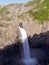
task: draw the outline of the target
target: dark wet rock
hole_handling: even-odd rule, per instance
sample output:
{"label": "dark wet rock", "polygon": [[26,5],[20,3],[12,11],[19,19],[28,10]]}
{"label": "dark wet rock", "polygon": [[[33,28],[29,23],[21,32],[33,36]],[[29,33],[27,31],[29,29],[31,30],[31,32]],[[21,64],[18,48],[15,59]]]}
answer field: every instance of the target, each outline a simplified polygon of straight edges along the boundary
{"label": "dark wet rock", "polygon": [[43,47],[45,46],[46,48],[46,46],[49,47],[49,31],[46,31],[48,32],[38,34],[34,34],[31,38],[30,36],[28,40],[29,40],[29,43],[30,47],[33,47],[31,48],[36,47],[40,47],[38,48]]}

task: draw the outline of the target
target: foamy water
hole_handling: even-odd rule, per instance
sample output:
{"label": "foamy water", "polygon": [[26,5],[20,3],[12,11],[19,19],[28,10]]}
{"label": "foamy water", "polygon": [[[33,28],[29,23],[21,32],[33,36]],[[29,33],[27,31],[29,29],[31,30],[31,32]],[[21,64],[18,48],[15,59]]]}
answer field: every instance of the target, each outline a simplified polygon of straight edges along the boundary
{"label": "foamy water", "polygon": [[23,47],[23,51],[24,57],[21,61],[26,65],[36,65],[38,63],[36,59],[36,58],[31,59],[30,54],[30,52],[28,40],[26,30],[23,28],[19,27],[20,32],[21,34],[21,38]]}

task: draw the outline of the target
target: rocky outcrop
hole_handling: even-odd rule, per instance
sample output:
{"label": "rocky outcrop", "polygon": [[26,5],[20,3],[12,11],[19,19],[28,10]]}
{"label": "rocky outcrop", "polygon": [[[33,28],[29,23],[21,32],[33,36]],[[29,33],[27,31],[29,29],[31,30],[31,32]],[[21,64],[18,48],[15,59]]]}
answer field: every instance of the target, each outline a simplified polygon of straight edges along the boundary
{"label": "rocky outcrop", "polygon": [[32,47],[36,47],[39,48],[37,47],[42,48],[47,47],[48,49],[49,45],[49,31],[46,31],[48,32],[38,34],[34,34],[31,38],[31,36],[29,36],[29,41],[30,47],[34,48]]}

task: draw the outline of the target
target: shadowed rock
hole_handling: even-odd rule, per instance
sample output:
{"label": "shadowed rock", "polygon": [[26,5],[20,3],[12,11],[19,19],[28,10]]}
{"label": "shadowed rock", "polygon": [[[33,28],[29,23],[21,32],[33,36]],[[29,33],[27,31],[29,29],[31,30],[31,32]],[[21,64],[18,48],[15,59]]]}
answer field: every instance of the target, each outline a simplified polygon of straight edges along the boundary
{"label": "shadowed rock", "polygon": [[[30,37],[29,35],[28,40],[29,40],[30,50],[32,51],[30,52],[31,53],[31,57],[33,58],[34,57],[37,58],[40,64],[40,65],[47,65],[47,63],[49,63],[49,31],[46,32],[44,33],[38,34],[38,35],[37,34],[33,35],[33,37]],[[20,60],[22,56],[21,56],[22,54],[21,52],[23,49],[22,49],[22,44],[19,41],[16,43],[15,44],[11,44],[12,45],[6,46],[4,47],[4,49],[0,49],[0,65],[23,65],[23,63],[20,62]],[[18,43],[18,44],[17,44]]]}

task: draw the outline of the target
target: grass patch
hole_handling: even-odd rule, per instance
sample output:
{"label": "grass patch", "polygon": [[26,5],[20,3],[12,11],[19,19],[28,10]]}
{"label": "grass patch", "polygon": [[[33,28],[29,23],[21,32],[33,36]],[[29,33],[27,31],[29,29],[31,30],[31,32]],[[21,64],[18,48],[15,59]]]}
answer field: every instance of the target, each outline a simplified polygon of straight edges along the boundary
{"label": "grass patch", "polygon": [[[35,16],[33,17],[38,20],[38,22],[42,24],[46,21],[49,21],[49,0],[46,0],[40,4],[38,4],[35,8],[28,11],[31,17]],[[34,9],[39,9],[37,11],[33,12]]]}
{"label": "grass patch", "polygon": [[0,15],[7,15],[8,11],[7,12],[7,8],[4,7],[0,9]]}
{"label": "grass patch", "polygon": [[32,0],[34,1],[30,1],[24,6],[28,6],[27,7],[32,5],[37,4],[41,1],[39,0]]}
{"label": "grass patch", "polygon": [[34,8],[39,10],[33,13],[35,14],[33,14],[36,19],[41,23],[45,23],[43,22],[48,20],[49,22],[49,0],[45,0],[45,1],[38,5],[36,6],[38,7]]}

